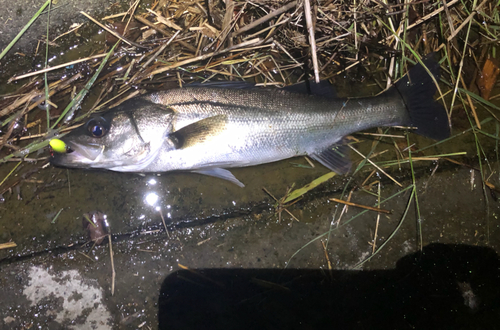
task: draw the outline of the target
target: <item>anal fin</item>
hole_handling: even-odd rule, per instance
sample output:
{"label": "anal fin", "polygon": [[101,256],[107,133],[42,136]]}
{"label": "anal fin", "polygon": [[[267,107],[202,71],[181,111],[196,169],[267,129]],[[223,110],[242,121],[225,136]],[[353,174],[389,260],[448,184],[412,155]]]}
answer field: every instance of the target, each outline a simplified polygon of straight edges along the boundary
{"label": "anal fin", "polygon": [[246,186],[241,182],[229,171],[225,169],[219,168],[209,168],[207,169],[203,169],[193,170],[192,172],[210,176],[220,178],[231,182],[242,188]]}
{"label": "anal fin", "polygon": [[352,164],[350,159],[348,155],[350,151],[348,146],[345,144],[334,144],[326,149],[321,151],[316,152],[309,155],[312,158],[331,170],[339,174],[343,174],[347,173],[350,169]]}

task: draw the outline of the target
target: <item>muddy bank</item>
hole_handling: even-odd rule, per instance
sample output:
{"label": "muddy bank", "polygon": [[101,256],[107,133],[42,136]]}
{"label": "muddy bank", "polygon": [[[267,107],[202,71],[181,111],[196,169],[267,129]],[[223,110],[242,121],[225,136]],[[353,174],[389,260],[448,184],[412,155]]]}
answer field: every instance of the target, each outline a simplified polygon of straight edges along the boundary
{"label": "muddy bank", "polygon": [[[329,197],[339,197],[339,193],[329,193],[288,209],[303,221],[297,222],[285,214],[280,223],[271,207],[247,215],[181,228],[170,227],[168,235],[160,225],[156,230],[142,231],[143,223],[127,223],[138,228],[136,234],[125,238],[115,237],[113,247],[116,276],[115,295],[111,295],[112,280],[109,246],[105,244],[91,248],[91,244],[83,244],[84,234],[80,219],[62,217],[53,225],[49,219],[31,225],[40,227],[47,223],[53,227],[51,241],[60,233],[59,242],[66,242],[67,249],[60,248],[22,255],[23,247],[8,250],[10,256],[2,260],[0,286],[12,299],[0,302],[0,328],[18,328],[22,326],[51,324],[52,329],[67,328],[82,329],[93,323],[98,329],[129,328],[147,325],[156,328],[159,308],[167,308],[170,316],[178,315],[176,322],[166,324],[180,328],[189,328],[194,318],[202,317],[203,309],[189,312],[186,307],[200,306],[218,315],[226,316],[217,320],[232,328],[243,316],[232,298],[244,306],[259,309],[260,304],[252,305],[253,298],[264,297],[273,305],[285,298],[268,294],[284,292],[288,298],[299,299],[307,282],[309,293],[330,292],[339,282],[350,286],[368,305],[362,305],[369,311],[372,304],[367,302],[371,294],[380,297],[377,290],[384,287],[395,289],[394,285],[418,285],[403,290],[403,286],[384,298],[391,304],[397,298],[402,304],[391,305],[400,309],[407,305],[406,315],[418,325],[420,309],[411,308],[414,297],[426,302],[430,314],[441,321],[444,314],[451,319],[457,316],[473,328],[474,322],[494,322],[499,314],[492,295],[499,279],[497,273],[480,269],[495,266],[500,248],[499,204],[472,181],[470,171],[464,167],[453,166],[444,170],[417,176],[420,208],[420,222],[413,203],[408,204],[410,192],[390,182],[384,184],[383,197],[397,196],[382,204],[382,208],[391,210],[391,214],[381,216],[377,227],[377,214],[352,207],[339,219],[341,206],[329,201]],[[377,248],[396,232],[379,253],[360,268],[366,270],[384,270],[388,272],[344,273],[372,254],[374,233],[377,229]],[[418,257],[420,232],[424,246],[433,243],[464,245],[455,248],[435,247],[426,250],[425,258]],[[357,190],[350,199],[358,204],[372,205],[377,198]],[[290,317],[305,317],[281,311],[278,324],[286,324]],[[272,269],[297,269],[294,274],[280,276]],[[447,312],[435,314],[430,307],[444,305]],[[215,291],[214,300],[207,306],[205,293]],[[127,219],[110,217],[112,228]],[[222,312],[228,308],[235,309],[232,318]],[[234,284],[237,291],[227,291],[228,281]],[[64,228],[73,228],[74,234],[67,236]],[[313,275],[314,281],[298,280]],[[36,236],[35,245],[46,238]],[[395,272],[396,265],[407,265]],[[74,182],[73,189],[78,189],[80,183]],[[66,188],[59,188],[60,193],[67,193]],[[323,313],[318,319],[328,321]],[[184,312],[193,316],[183,319]],[[43,292],[35,289],[47,286]],[[353,304],[361,308],[357,299]],[[472,248],[485,245],[489,248]]]}
{"label": "muddy bank", "polygon": [[[68,0],[62,0],[58,1],[53,1],[50,17],[49,34],[50,40],[67,31],[72,24],[79,24],[88,20],[79,11],[84,11],[92,15],[102,16],[119,8],[127,1],[95,0],[74,1]],[[0,5],[3,9],[0,13],[0,49],[4,49],[14,38],[45,3],[45,0],[26,0],[16,1],[0,0]],[[24,34],[9,53],[10,56],[17,52],[24,53],[29,56],[36,48],[38,40],[45,40],[47,28],[47,13],[40,16]]]}

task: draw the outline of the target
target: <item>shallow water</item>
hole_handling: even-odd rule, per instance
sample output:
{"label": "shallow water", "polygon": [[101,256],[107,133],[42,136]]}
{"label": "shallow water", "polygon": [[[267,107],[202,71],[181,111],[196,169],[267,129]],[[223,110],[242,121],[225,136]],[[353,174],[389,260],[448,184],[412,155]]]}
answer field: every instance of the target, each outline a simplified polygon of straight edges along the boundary
{"label": "shallow water", "polygon": [[[234,170],[234,174],[247,185],[244,189],[219,179],[186,173],[170,173],[146,176],[105,171],[70,170],[49,167],[29,177],[39,183],[23,183],[20,190],[21,200],[14,194],[5,194],[6,200],[0,209],[0,223],[3,241],[15,241],[18,247],[0,251],[3,289],[13,297],[12,301],[2,303],[3,316],[15,320],[3,326],[51,323],[51,328],[65,328],[73,318],[88,324],[94,318],[107,321],[115,327],[135,328],[142,323],[156,328],[158,290],[163,282],[183,267],[199,271],[206,269],[322,269],[327,280],[329,266],[334,270],[350,269],[371,255],[377,216],[374,212],[361,213],[360,209],[349,207],[337,226],[342,207],[328,198],[338,198],[346,185],[349,191],[363,182],[370,171],[357,173],[350,183],[347,176],[336,177],[307,194],[303,200],[288,208],[301,222],[297,222],[283,211],[281,223],[274,211],[272,199],[262,191],[263,186],[279,199],[294,182],[298,188],[328,171],[319,165],[313,169],[293,167],[292,163],[308,164],[300,158],[254,167]],[[415,162],[423,246],[431,243],[460,244],[487,246],[500,252],[499,206],[489,193],[485,196],[479,180],[479,174],[469,169],[442,161],[438,162]],[[414,204],[410,204],[407,218],[403,217],[410,195],[409,189],[380,206],[392,212],[380,216],[377,232],[377,248],[397,229],[396,235],[361,269],[393,269],[398,259],[419,250],[417,213]],[[92,248],[82,227],[82,214],[98,210],[107,214],[113,236],[114,265],[116,272],[115,295],[111,296],[111,270],[108,244]],[[54,286],[53,281],[76,292],[94,291],[91,305],[84,294],[78,301],[84,306],[76,309],[70,306],[71,299]],[[381,180],[381,197],[386,198],[404,190],[378,172],[371,180]],[[412,183],[411,173],[404,165],[401,170],[394,168],[388,172],[406,188]],[[363,205],[375,205],[377,197],[355,189],[350,200]],[[33,288],[41,285],[55,288],[45,294],[45,298],[31,294]],[[474,297],[482,301],[477,290],[488,277],[486,273],[478,273]],[[263,273],[259,277],[287,287],[285,282]],[[482,307],[465,308],[472,311],[479,308],[490,312],[495,305],[478,304]],[[169,233],[165,232],[158,208],[161,208]],[[61,301],[69,302],[63,308],[67,314],[60,317]],[[328,238],[328,260],[322,244]],[[178,328],[189,328],[189,318],[183,324]],[[209,274],[209,280],[218,281],[217,275]],[[342,278],[352,275],[334,273]],[[366,141],[364,147],[369,148],[372,142]],[[456,149],[465,150],[465,143]]]}

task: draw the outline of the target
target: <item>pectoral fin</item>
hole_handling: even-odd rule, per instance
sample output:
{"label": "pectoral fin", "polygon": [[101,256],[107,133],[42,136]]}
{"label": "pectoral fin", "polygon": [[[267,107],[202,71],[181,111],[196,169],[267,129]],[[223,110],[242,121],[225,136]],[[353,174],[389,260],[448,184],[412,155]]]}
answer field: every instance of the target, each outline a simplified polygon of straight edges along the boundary
{"label": "pectoral fin", "polygon": [[173,133],[169,134],[168,138],[172,141],[176,149],[184,149],[197,144],[202,143],[224,132],[227,121],[227,115],[217,115],[212,117],[206,118],[186,126]]}
{"label": "pectoral fin", "polygon": [[352,164],[349,158],[348,154],[350,150],[348,146],[344,144],[334,144],[326,149],[309,155],[312,158],[331,170],[339,174],[343,174],[347,173],[350,169]]}
{"label": "pectoral fin", "polygon": [[192,172],[210,176],[220,178],[231,182],[242,188],[246,186],[236,178],[230,171],[220,168],[211,168],[207,169],[203,169],[193,170]]}

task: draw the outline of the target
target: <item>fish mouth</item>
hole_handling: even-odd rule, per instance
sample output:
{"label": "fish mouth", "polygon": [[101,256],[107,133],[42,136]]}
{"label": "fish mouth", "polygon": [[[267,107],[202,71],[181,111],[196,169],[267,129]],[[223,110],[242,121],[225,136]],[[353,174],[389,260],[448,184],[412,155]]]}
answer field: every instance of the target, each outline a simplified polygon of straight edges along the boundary
{"label": "fish mouth", "polygon": [[88,168],[95,167],[96,161],[102,153],[104,149],[104,146],[98,145],[85,145],[85,146],[73,141],[69,142],[69,140],[66,144],[69,148],[68,152],[64,153],[53,153],[51,160],[52,165],[64,167],[81,168]]}
{"label": "fish mouth", "polygon": [[104,152],[106,148],[105,145],[89,143],[81,144],[74,141],[64,141],[68,149],[67,153],[62,153],[52,152],[51,164],[58,167],[74,168],[89,169],[87,168],[104,169],[108,169],[121,172],[140,171],[154,159],[156,153],[150,153],[149,143],[143,145],[141,151],[134,157],[123,158],[118,155],[114,158],[110,158],[106,159]]}

